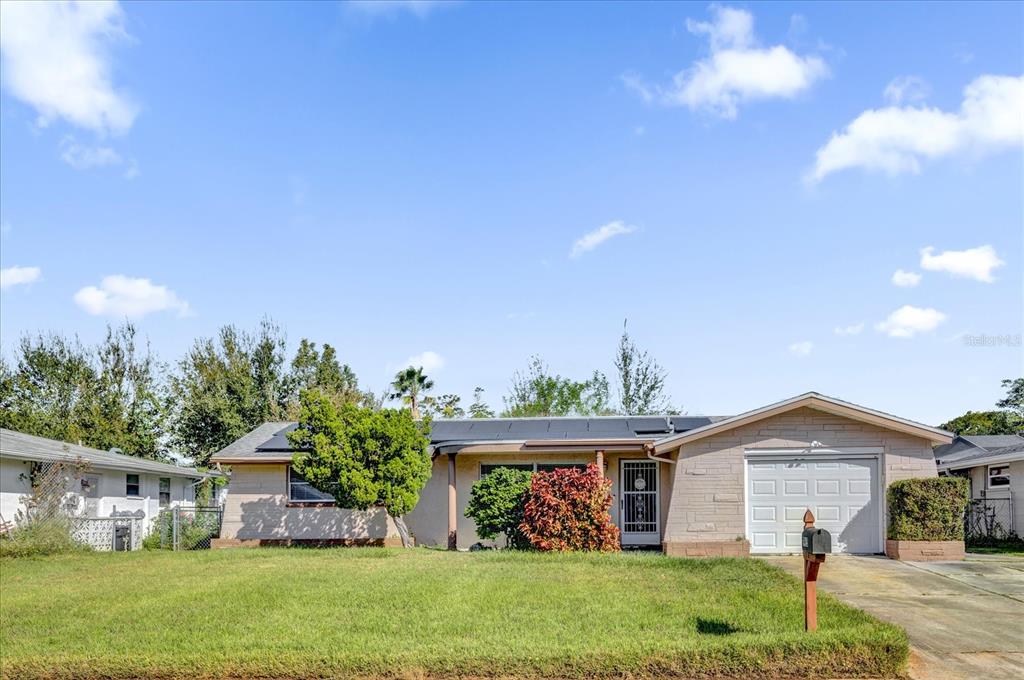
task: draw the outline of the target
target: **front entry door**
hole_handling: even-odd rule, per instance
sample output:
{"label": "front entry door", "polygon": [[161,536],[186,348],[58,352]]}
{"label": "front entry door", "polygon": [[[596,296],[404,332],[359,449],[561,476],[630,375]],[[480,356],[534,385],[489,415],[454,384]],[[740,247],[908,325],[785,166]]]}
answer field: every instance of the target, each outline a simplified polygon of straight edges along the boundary
{"label": "front entry door", "polygon": [[621,544],[626,545],[647,545],[660,543],[658,470],[658,463],[646,460],[621,460],[620,465],[620,518]]}

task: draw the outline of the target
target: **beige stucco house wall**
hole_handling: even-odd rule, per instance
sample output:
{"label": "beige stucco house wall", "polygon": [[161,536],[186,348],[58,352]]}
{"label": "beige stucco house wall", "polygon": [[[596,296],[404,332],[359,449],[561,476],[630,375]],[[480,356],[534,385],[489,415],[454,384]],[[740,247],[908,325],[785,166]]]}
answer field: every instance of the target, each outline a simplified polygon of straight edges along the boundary
{"label": "beige stucco house wall", "polygon": [[389,545],[400,544],[397,528],[382,508],[365,511],[289,503],[287,484],[287,465],[281,463],[233,464],[225,503],[222,527],[218,547],[233,545],[286,543],[293,541],[315,541],[327,543],[362,545]]}
{"label": "beige stucco house wall", "polygon": [[736,542],[746,536],[746,509],[745,460],[748,450],[804,448],[815,442],[826,448],[882,447],[884,452],[880,470],[884,487],[898,479],[936,476],[936,469],[930,441],[859,421],[805,407],[738,427],[682,446],[676,454],[674,489],[668,514],[665,538],[667,551],[684,555],[687,551],[704,552],[709,542]]}
{"label": "beige stucco house wall", "polygon": [[[457,544],[458,549],[467,549],[478,542],[487,546],[499,545],[500,541],[484,540],[477,535],[475,524],[465,515],[472,487],[481,477],[481,466],[487,464],[587,464],[595,461],[594,453],[526,452],[522,453],[494,452],[490,453],[461,453],[456,456]],[[435,457],[431,478],[423,490],[417,506],[407,518],[407,523],[418,545],[447,546],[448,460],[446,454]],[[647,460],[641,454],[605,453],[605,474],[612,482],[612,521],[619,524],[619,473],[621,460]],[[660,503],[659,515],[662,519],[660,529],[663,536],[674,477],[670,463],[659,463]]]}
{"label": "beige stucco house wall", "polygon": [[[659,492],[657,531],[634,536],[640,542],[658,541],[667,553],[678,555],[731,555],[747,553],[747,456],[756,451],[799,451],[800,457],[858,451],[878,463],[874,477],[879,550],[884,530],[885,487],[897,479],[936,476],[932,445],[952,441],[950,433],[818,394],[808,394],[667,436],[653,438],[505,440],[440,443],[433,450],[432,472],[417,505],[405,519],[417,545],[448,546],[450,533],[455,535],[457,549],[467,549],[481,540],[466,512],[472,486],[480,479],[482,464],[578,464],[603,460],[604,474],[612,481],[611,519],[620,526],[620,465],[623,460],[638,460],[657,467]],[[337,508],[328,503],[312,504],[289,501],[288,464],[291,458],[284,435],[290,423],[266,423],[214,456],[212,460],[233,466],[220,545],[302,541],[366,544],[399,544],[396,527],[381,509],[361,512]]]}

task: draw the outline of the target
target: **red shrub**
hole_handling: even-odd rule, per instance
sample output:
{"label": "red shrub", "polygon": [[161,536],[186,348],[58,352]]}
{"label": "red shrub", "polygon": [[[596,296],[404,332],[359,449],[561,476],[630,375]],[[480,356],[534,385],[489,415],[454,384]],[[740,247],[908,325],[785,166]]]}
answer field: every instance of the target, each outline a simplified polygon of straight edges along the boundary
{"label": "red shrub", "polygon": [[534,548],[544,551],[620,551],[619,530],[612,522],[609,512],[612,500],[610,495],[611,481],[602,475],[593,462],[585,471],[573,468],[562,468],[547,472],[538,472],[533,475],[525,507],[521,530]]}

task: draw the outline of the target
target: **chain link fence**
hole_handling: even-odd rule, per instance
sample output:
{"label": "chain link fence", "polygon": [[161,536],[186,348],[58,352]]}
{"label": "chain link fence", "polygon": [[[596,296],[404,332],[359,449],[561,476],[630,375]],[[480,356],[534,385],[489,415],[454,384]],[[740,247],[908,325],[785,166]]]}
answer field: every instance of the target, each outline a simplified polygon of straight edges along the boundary
{"label": "chain link fence", "polygon": [[965,514],[965,536],[967,541],[987,539],[1006,539],[1016,534],[1016,528],[1013,523],[1013,502],[1011,498],[983,498],[970,501]]}
{"label": "chain link fence", "polygon": [[152,547],[174,550],[194,550],[209,549],[213,539],[219,538],[222,519],[222,508],[215,506],[177,506],[161,511],[154,522],[151,534]]}

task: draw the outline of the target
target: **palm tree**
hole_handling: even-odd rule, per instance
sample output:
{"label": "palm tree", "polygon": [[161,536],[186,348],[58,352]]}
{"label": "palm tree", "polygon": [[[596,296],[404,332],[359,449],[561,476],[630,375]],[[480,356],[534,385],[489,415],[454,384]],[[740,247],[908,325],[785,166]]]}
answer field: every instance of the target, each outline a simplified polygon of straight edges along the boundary
{"label": "palm tree", "polygon": [[391,387],[393,391],[388,397],[394,400],[401,399],[403,403],[408,404],[410,408],[413,419],[419,419],[419,406],[421,394],[433,388],[434,384],[423,372],[423,368],[410,366],[397,373]]}

